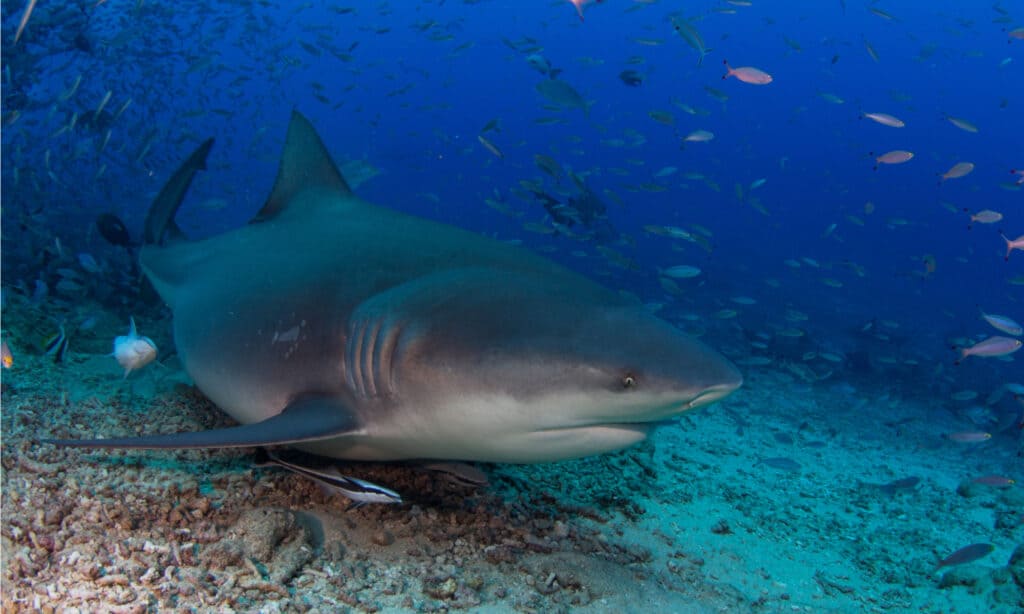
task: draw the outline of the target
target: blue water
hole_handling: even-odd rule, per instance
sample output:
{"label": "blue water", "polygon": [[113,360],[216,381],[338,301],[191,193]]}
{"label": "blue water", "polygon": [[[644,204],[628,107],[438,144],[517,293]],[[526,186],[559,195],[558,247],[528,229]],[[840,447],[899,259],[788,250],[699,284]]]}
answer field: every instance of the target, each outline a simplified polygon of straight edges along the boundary
{"label": "blue water", "polygon": [[[1006,263],[1000,229],[1012,238],[1024,233],[1020,190],[1009,170],[1022,166],[1024,42],[1006,33],[1024,21],[1019,5],[951,2],[848,3],[688,2],[682,12],[712,49],[702,63],[669,24],[677,3],[606,2],[588,5],[582,23],[569,2],[352,2],[348,12],[333,4],[39,2],[17,45],[12,42],[25,4],[4,3],[3,258],[4,292],[31,292],[37,279],[53,290],[61,258],[39,257],[59,239],[64,254],[90,253],[113,269],[127,270],[125,254],[99,237],[92,224],[99,212],[116,213],[138,237],[147,206],[177,164],[207,135],[217,139],[209,170],[198,178],[178,220],[192,236],[215,234],[249,220],[269,192],[290,110],[309,115],[338,161],[361,157],[384,172],[357,191],[368,200],[524,244],[648,302],[665,303],[661,313],[739,358],[750,352],[747,341],[796,325],[807,334],[787,360],[809,350],[884,355],[916,362],[915,369],[860,373],[914,390],[940,382],[945,389],[986,389],[1022,378],[1019,362],[972,358],[955,368],[952,344],[999,333],[979,319],[979,309],[1022,319],[1021,288],[1008,280],[1024,273],[1024,253],[1014,252]],[[546,154],[580,174],[607,203],[609,220],[623,239],[606,244],[633,264],[626,269],[609,264],[593,241],[527,232],[522,223],[548,223],[541,204],[516,196],[520,180],[542,180],[550,192],[557,187],[533,163],[534,154]],[[588,109],[550,110],[534,87],[545,78],[525,61],[529,52],[542,54],[590,104]],[[713,250],[644,232],[645,224],[708,229]],[[775,80],[764,87],[723,79],[723,60],[768,71]],[[683,296],[665,294],[657,270],[678,264],[699,266],[699,278],[679,281]],[[893,149],[911,150],[913,161],[874,170],[872,155]],[[963,209],[1000,211],[1004,221],[970,229]],[[112,125],[87,125],[108,90],[107,117],[132,100]],[[499,160],[476,141],[482,127],[495,118],[502,128],[485,135],[505,153]],[[939,184],[938,176],[960,160],[977,164],[973,174]],[[126,289],[102,301],[126,315],[139,299]],[[898,130],[861,118],[861,112],[889,112],[907,123]],[[711,130],[715,140],[680,147],[681,138],[696,129]],[[485,198],[500,199],[522,216],[512,219],[484,205]],[[617,75],[628,68],[644,74],[642,86],[628,88]],[[970,120],[980,131],[964,132],[945,119],[949,115]],[[224,198],[229,206],[213,211],[199,205],[211,198]],[[807,322],[786,323],[787,308],[808,314]],[[670,112],[673,127],[653,120],[650,111]],[[714,317],[724,307],[740,311],[733,320]],[[664,186],[659,193],[635,188],[647,182]],[[561,124],[537,125],[540,117],[561,117]],[[729,96],[725,102],[708,95],[709,86]],[[756,305],[736,305],[734,296],[752,297]],[[679,172],[655,179],[656,171],[671,166]],[[688,115],[676,103],[690,105],[704,115]],[[885,319],[888,339],[874,338]],[[924,257],[934,258],[935,271],[927,274]],[[55,308],[73,311],[77,297]],[[769,215],[751,207],[753,196]]]}

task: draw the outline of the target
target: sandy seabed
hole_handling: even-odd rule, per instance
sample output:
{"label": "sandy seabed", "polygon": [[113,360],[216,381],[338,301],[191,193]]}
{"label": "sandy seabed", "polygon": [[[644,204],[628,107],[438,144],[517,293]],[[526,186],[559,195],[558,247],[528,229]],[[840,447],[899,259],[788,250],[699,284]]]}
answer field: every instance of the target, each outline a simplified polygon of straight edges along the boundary
{"label": "sandy seabed", "polygon": [[[718,405],[685,417],[643,444],[619,453],[564,463],[532,466],[481,465],[491,484],[471,489],[443,475],[404,465],[350,464],[343,471],[402,492],[405,504],[355,507],[299,476],[271,468],[253,468],[253,451],[112,452],[60,449],[39,442],[45,438],[195,430],[228,424],[227,419],[189,386],[180,368],[155,365],[125,380],[109,356],[78,354],[61,366],[42,356],[20,356],[14,369],[4,372],[2,402],[2,611],[153,612],[161,611],[360,612],[1017,612],[1024,609],[1024,487],[997,488],[970,483],[974,476],[994,474],[1023,478],[1016,440],[1003,434],[981,445],[955,444],[940,434],[963,429],[954,416],[888,390],[863,390],[835,379],[812,383],[773,365],[745,369],[745,388]],[[990,542],[996,550],[973,563],[936,570],[937,562],[963,545]],[[908,476],[921,478],[911,487],[879,488]]]}

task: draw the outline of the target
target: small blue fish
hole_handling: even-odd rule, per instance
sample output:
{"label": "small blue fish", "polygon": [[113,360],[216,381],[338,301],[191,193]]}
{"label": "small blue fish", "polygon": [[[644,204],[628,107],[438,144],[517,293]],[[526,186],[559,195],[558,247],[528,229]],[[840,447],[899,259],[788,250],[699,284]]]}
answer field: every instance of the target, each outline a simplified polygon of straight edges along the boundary
{"label": "small blue fish", "polygon": [[90,253],[78,253],[77,258],[80,265],[86,272],[93,274],[99,274],[103,272],[102,266],[101,266]]}

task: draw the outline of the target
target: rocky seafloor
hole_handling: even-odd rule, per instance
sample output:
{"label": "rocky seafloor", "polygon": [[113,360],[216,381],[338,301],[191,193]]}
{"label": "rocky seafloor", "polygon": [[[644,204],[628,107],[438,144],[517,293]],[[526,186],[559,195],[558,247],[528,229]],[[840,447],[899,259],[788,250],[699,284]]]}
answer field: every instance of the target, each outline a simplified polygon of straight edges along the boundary
{"label": "rocky seafloor", "polygon": [[[112,357],[79,351],[57,366],[47,355],[17,355],[14,368],[2,373],[2,611],[7,612],[281,611],[286,612],[553,612],[586,611],[643,612],[1011,612],[1024,610],[1024,489],[1017,483],[1002,488],[973,484],[974,475],[1001,474],[1022,478],[1018,432],[1003,433],[978,446],[949,442],[940,433],[961,429],[956,412],[937,411],[924,400],[901,398],[896,390],[866,390],[835,380],[811,382],[771,364],[747,369],[744,389],[723,402],[661,429],[652,440],[623,452],[575,461],[535,466],[482,465],[490,484],[469,488],[447,475],[407,465],[349,464],[343,471],[394,489],[405,498],[404,504],[355,506],[297,475],[272,468],[255,468],[251,450],[156,452],[59,449],[40,439],[193,430],[228,424],[229,420],[192,389],[173,359],[124,379]],[[939,560],[966,544],[993,543],[994,552],[969,564],[936,568]],[[881,487],[911,476],[921,478],[910,487]]]}

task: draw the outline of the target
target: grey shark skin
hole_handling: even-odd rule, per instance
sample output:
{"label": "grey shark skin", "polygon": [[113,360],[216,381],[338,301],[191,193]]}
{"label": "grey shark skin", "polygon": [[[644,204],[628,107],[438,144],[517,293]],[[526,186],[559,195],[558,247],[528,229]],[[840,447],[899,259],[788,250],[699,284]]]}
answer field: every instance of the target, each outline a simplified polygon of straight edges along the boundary
{"label": "grey shark skin", "polygon": [[352,194],[308,120],[293,112],[277,181],[269,199],[252,223],[217,237],[191,242],[182,238],[172,219],[196,171],[203,169],[212,141],[205,142],[170,180],[150,209],[140,261],[145,272],[173,312],[174,339],[183,364],[199,389],[242,425],[221,430],[128,438],[57,441],[61,445],[116,448],[230,447],[283,444],[328,457],[357,460],[442,459],[521,463],[554,461],[612,451],[643,440],[656,423],[723,398],[742,384],[739,372],[726,358],[646,311],[642,306],[528,251],[460,229],[366,203]]}

